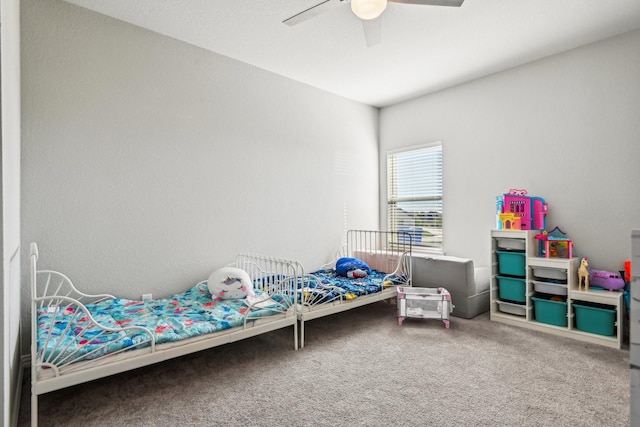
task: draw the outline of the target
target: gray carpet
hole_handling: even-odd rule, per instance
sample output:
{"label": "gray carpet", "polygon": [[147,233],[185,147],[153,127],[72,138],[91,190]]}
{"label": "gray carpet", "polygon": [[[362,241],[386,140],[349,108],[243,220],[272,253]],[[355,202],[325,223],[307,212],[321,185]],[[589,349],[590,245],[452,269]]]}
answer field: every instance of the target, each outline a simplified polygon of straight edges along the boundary
{"label": "gray carpet", "polygon": [[[394,305],[384,302],[306,323],[306,347],[296,352],[292,349],[292,328],[276,332],[40,396],[40,425],[48,426],[431,426],[629,426],[629,352],[604,347],[492,322],[487,313],[470,320],[452,317],[451,329],[447,330],[441,321],[409,319],[398,327]],[[29,378],[25,382],[20,419],[21,427],[29,424]]]}

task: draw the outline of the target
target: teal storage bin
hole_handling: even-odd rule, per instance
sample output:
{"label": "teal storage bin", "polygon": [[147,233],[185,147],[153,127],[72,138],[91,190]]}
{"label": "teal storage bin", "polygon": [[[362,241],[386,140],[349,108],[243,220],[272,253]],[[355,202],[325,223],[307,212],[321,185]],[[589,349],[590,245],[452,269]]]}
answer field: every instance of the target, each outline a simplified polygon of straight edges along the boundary
{"label": "teal storage bin", "polygon": [[515,276],[525,277],[526,273],[526,258],[524,252],[504,251],[496,251],[498,258],[498,269],[500,274]]}
{"label": "teal storage bin", "polygon": [[548,299],[536,297],[532,297],[534,304],[534,312],[536,321],[557,326],[564,327],[568,326],[567,315],[567,302],[553,301]]}
{"label": "teal storage bin", "polygon": [[584,332],[607,336],[613,336],[615,332],[616,313],[615,309],[610,309],[605,305],[588,304],[583,302],[577,303],[573,302],[573,307],[575,314],[576,324],[576,328]]}
{"label": "teal storage bin", "polygon": [[500,299],[505,300],[517,302],[526,302],[526,281],[523,279],[514,278],[512,277],[496,276],[498,281],[498,285],[499,295]]}

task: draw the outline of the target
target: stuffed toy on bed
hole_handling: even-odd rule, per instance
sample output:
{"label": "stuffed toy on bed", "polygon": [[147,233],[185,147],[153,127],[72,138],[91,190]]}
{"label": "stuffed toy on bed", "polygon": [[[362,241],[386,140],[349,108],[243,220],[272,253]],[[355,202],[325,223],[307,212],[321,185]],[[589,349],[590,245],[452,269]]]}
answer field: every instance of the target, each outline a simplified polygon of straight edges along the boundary
{"label": "stuffed toy on bed", "polygon": [[254,296],[253,288],[250,276],[247,272],[241,269],[233,267],[223,267],[213,272],[208,279],[208,288],[213,298],[217,297],[223,299],[241,299],[250,296]]}
{"label": "stuffed toy on bed", "polygon": [[363,261],[357,258],[351,258],[345,257],[339,259],[336,263],[336,272],[341,276],[351,278],[366,278],[371,272],[371,268]]}

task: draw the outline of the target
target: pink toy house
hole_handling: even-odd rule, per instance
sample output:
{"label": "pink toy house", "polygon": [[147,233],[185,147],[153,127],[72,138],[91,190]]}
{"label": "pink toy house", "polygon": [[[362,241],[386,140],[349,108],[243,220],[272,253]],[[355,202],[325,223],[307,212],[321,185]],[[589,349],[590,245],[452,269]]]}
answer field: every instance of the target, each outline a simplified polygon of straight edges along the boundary
{"label": "pink toy house", "polygon": [[504,194],[504,202],[503,209],[504,213],[512,213],[520,217],[520,226],[522,230],[540,230],[545,229],[546,215],[548,212],[548,206],[544,199],[539,197],[529,197],[526,190],[510,189],[508,194]]}
{"label": "pink toy house", "polygon": [[573,242],[559,227],[555,227],[552,231],[548,232],[544,231],[540,234],[536,235],[535,237],[539,242],[538,256],[548,258],[552,257],[569,258],[573,258]]}

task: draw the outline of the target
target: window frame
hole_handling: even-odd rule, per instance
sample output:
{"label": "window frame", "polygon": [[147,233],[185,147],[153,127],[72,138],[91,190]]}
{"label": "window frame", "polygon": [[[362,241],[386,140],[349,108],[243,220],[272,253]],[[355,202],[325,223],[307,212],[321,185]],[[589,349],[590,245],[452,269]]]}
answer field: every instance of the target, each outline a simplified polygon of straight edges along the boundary
{"label": "window frame", "polygon": [[[414,237],[412,246],[414,251],[421,253],[444,254],[444,242],[443,223],[444,219],[443,146],[441,141],[427,143],[398,149],[388,150],[386,161],[387,170],[386,179],[386,214],[387,230],[392,231],[407,231]],[[429,170],[433,177],[425,177],[426,183],[419,183],[413,179],[402,189],[398,189],[398,181],[402,179],[399,175],[412,176],[419,169],[425,166],[436,168],[434,175],[433,169]],[[397,209],[399,203],[410,204],[413,202],[425,204],[431,208],[427,211],[415,211],[411,218],[403,214],[404,218],[397,214],[400,209],[394,210],[394,205]],[[417,158],[418,152],[427,150],[427,157],[425,161]],[[399,172],[398,158],[403,156],[406,166]],[[404,192],[417,192],[423,194],[412,194],[408,196],[400,196]],[[410,159],[411,152],[416,153],[416,158]],[[421,212],[425,215],[417,215]]]}

